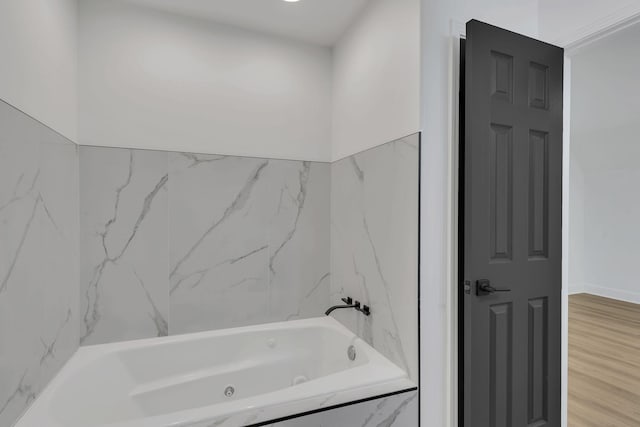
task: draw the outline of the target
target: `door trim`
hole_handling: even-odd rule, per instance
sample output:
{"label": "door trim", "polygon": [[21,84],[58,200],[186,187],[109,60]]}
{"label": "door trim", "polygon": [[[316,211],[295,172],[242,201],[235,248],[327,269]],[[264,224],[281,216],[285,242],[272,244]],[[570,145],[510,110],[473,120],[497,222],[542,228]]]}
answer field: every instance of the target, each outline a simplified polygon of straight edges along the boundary
{"label": "door trim", "polygon": [[459,386],[458,360],[461,355],[458,350],[459,336],[458,332],[460,311],[459,307],[458,288],[459,272],[458,253],[459,249],[458,234],[459,206],[459,161],[460,117],[460,101],[459,97],[460,87],[460,46],[461,40],[466,39],[466,27],[464,23],[452,20],[450,28],[451,33],[450,66],[450,80],[449,84],[451,104],[449,112],[449,126],[450,141],[448,149],[450,175],[448,181],[448,207],[449,211],[447,229],[449,240],[449,247],[447,263],[448,279],[446,296],[447,300],[446,314],[448,319],[447,335],[448,339],[447,354],[447,372],[448,384],[447,397],[448,409],[447,413],[449,426],[457,427],[459,420],[459,394],[461,390]]}

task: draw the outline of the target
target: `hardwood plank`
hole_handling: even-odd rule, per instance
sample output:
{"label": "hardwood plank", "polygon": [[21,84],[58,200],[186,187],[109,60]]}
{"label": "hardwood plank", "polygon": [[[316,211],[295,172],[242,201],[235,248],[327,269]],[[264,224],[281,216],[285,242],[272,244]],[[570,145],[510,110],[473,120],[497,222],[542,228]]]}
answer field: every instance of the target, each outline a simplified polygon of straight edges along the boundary
{"label": "hardwood plank", "polygon": [[586,294],[577,294],[569,296],[569,334],[568,427],[640,427],[640,305]]}

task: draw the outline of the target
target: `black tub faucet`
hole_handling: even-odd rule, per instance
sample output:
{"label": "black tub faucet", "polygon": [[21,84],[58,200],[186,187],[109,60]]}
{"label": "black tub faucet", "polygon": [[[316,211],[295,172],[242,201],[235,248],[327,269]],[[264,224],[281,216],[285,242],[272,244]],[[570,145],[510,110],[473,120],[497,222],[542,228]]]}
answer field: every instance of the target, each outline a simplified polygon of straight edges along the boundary
{"label": "black tub faucet", "polygon": [[358,311],[368,316],[370,315],[370,308],[365,305],[361,307],[361,303],[359,301],[355,301],[350,297],[346,297],[341,300],[346,304],[342,305],[337,305],[329,308],[325,313],[327,316],[335,310],[340,309],[353,308]]}

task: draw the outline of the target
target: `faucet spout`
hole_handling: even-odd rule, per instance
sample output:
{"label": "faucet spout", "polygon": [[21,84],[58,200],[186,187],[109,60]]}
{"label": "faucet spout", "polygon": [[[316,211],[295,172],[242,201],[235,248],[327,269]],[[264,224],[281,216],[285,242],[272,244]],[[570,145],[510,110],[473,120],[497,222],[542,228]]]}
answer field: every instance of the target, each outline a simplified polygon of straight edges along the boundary
{"label": "faucet spout", "polygon": [[356,308],[356,305],[354,304],[350,304],[352,305],[338,305],[330,307],[325,313],[327,316],[334,311],[338,309],[355,308]]}
{"label": "faucet spout", "polygon": [[346,304],[342,305],[338,305],[330,307],[325,313],[326,316],[330,315],[334,311],[340,309],[354,308],[356,310],[368,316],[370,315],[370,311],[369,307],[365,305],[361,309],[361,303],[358,301],[353,301],[351,297],[347,297],[341,299]]}
{"label": "faucet spout", "polygon": [[360,303],[357,301],[354,303],[351,297],[345,297],[347,298],[342,298],[342,301],[346,304],[342,305],[338,305],[330,307],[325,313],[327,316],[334,311],[338,309],[355,308],[357,308],[356,309],[360,307]]}

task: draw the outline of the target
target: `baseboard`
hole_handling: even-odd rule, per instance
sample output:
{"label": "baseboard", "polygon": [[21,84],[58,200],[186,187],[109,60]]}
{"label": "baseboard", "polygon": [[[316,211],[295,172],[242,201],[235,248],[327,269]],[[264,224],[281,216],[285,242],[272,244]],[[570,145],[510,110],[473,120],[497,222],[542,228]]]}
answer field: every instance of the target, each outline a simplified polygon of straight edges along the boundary
{"label": "baseboard", "polygon": [[576,294],[585,293],[586,285],[585,283],[570,283],[568,287],[568,290],[567,294],[570,295]]}
{"label": "baseboard", "polygon": [[578,288],[577,286],[574,293],[574,288],[570,289],[570,294],[579,293],[586,293],[607,298],[628,302],[636,304],[640,304],[640,291],[636,292],[611,288],[595,285],[596,284],[585,283],[580,292],[577,292]]}

